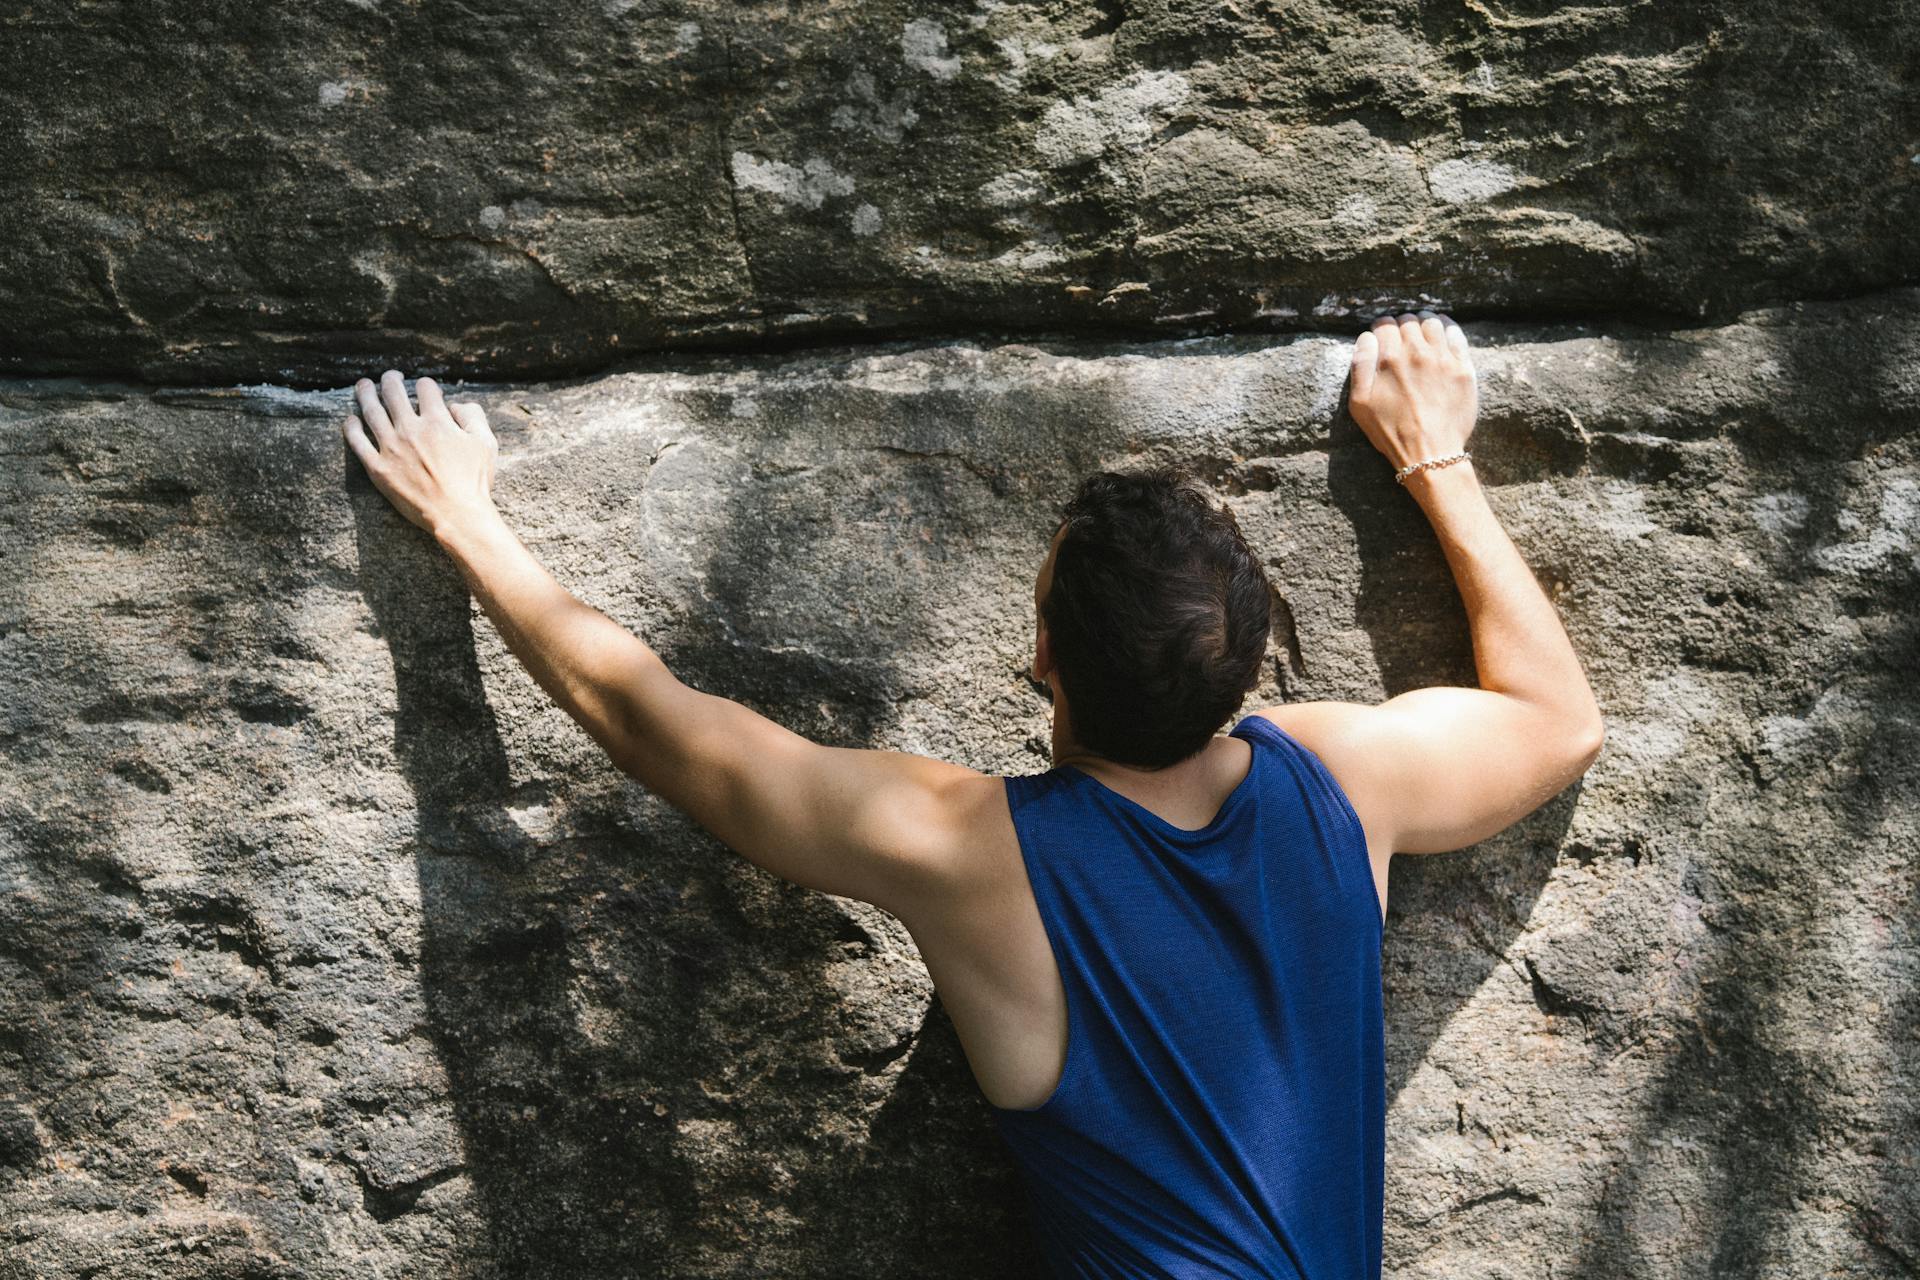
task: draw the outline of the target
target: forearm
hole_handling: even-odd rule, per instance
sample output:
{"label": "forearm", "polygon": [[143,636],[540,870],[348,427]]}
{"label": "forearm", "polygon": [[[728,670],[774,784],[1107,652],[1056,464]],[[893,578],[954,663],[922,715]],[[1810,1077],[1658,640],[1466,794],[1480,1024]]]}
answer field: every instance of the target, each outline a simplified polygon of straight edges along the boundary
{"label": "forearm", "polygon": [[1462,597],[1468,617],[1480,687],[1528,702],[1573,722],[1597,721],[1600,713],[1583,669],[1557,612],[1488,503],[1471,464],[1455,464],[1414,474],[1406,485],[1431,522]]}
{"label": "forearm", "polygon": [[572,595],[545,570],[493,507],[488,505],[436,526],[435,534],[513,654],[540,685],[617,763],[633,752],[637,716],[650,693],[665,698],[674,679],[654,651],[630,631]]}

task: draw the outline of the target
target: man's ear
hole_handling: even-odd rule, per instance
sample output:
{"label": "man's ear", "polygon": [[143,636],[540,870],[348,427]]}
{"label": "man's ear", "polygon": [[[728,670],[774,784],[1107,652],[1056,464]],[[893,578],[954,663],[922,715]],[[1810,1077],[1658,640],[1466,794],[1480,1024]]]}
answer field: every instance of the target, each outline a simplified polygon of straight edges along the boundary
{"label": "man's ear", "polygon": [[1029,673],[1034,682],[1044,684],[1054,665],[1051,651],[1050,638],[1044,623],[1038,624],[1034,659]]}

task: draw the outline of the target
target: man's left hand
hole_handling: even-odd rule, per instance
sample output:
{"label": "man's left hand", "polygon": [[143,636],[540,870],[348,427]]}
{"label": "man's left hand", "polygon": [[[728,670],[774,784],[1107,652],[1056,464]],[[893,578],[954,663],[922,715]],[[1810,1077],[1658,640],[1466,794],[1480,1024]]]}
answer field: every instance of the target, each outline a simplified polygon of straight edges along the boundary
{"label": "man's left hand", "polygon": [[355,386],[360,413],[346,418],[342,433],[378,490],[412,523],[438,536],[457,521],[492,511],[491,487],[499,448],[481,406],[472,402],[446,403],[438,384],[424,376],[415,381],[418,409],[410,402],[402,374],[389,369],[377,385],[363,378]]}

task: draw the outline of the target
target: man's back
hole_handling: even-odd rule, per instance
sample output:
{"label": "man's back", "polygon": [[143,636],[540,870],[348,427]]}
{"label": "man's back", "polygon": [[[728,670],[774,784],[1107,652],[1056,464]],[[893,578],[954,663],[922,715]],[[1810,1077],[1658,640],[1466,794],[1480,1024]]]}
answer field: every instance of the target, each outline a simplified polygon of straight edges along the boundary
{"label": "man's back", "polygon": [[1070,1030],[1065,1067],[1055,1092],[1037,1109],[994,1109],[995,1119],[1029,1182],[1035,1225],[1061,1274],[1116,1276],[1373,1276],[1379,1267],[1385,1107],[1379,908],[1362,830],[1338,788],[1314,756],[1264,717],[1243,719],[1231,735],[1252,745],[1251,768],[1211,821],[1195,830],[1178,827],[1070,766],[1005,782],[1032,885],[1065,984]]}
{"label": "man's back", "polygon": [[1206,824],[1188,830],[1071,765],[1002,781],[1004,828],[980,833],[980,898],[999,907],[972,905],[970,891],[952,899],[957,928],[914,931],[998,1124],[1027,1180],[1035,1229],[1061,1275],[1377,1275],[1384,1145],[1384,1066],[1379,964],[1381,906],[1363,831],[1337,783],[1313,753],[1265,717],[1251,714],[1217,744],[1249,747],[1247,769]]}

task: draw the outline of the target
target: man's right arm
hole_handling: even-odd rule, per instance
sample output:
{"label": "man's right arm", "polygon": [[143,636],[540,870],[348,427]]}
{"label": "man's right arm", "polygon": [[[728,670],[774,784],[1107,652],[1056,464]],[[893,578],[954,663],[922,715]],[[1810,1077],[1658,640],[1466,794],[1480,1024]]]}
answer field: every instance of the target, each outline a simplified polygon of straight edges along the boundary
{"label": "man's right arm", "polygon": [[[1260,711],[1320,756],[1351,800],[1374,856],[1454,850],[1490,837],[1535,810],[1584,773],[1600,752],[1604,719],[1556,610],[1490,507],[1469,461],[1413,473],[1405,485],[1429,518],[1464,601],[1480,687],[1436,686],[1412,690],[1375,705],[1335,702],[1285,704]],[[1432,320],[1423,332],[1404,317],[1391,353],[1381,352],[1362,395],[1361,360],[1356,356],[1355,417],[1395,466],[1459,448],[1470,431],[1478,397],[1449,409],[1456,433],[1450,436],[1431,392],[1460,364],[1467,368],[1464,337],[1439,336]]]}
{"label": "man's right arm", "polygon": [[1492,836],[1538,808],[1586,771],[1601,750],[1603,718],[1555,609],[1491,510],[1469,465],[1457,464],[1412,475],[1407,483],[1431,519],[1466,605],[1480,687],[1434,686],[1412,690],[1375,705],[1334,702],[1286,704],[1261,711],[1321,757],[1346,792],[1374,848],[1389,853],[1427,853],[1458,849]]}

